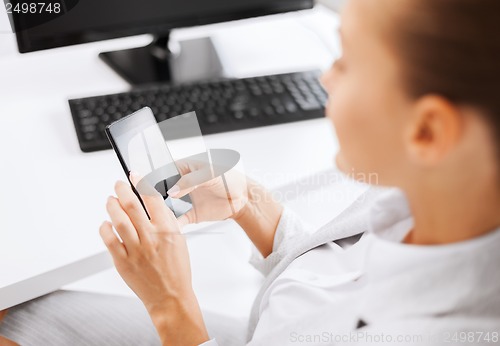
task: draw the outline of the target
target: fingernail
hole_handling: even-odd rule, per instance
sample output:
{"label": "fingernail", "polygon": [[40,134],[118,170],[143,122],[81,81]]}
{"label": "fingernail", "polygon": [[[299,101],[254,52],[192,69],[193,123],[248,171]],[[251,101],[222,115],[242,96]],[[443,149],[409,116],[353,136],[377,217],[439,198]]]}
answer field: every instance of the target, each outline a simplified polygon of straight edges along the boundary
{"label": "fingernail", "polygon": [[170,188],[167,192],[168,195],[172,197],[173,197],[179,193],[180,191],[180,189],[178,185],[174,185],[174,186]]}

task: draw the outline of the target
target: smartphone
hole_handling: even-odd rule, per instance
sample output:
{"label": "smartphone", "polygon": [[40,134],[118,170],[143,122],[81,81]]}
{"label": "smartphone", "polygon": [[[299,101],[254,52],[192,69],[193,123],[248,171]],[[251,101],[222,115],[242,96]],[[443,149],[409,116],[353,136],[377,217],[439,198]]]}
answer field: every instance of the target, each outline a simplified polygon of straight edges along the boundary
{"label": "smartphone", "polygon": [[177,217],[188,211],[192,206],[188,195],[180,199],[171,199],[167,192],[181,177],[152,111],[148,106],[137,111],[108,125],[105,130],[107,136],[113,148],[133,190],[149,217],[148,213],[138,190],[130,180],[130,172],[132,171],[138,174],[148,185],[152,187],[162,195],[167,205]]}

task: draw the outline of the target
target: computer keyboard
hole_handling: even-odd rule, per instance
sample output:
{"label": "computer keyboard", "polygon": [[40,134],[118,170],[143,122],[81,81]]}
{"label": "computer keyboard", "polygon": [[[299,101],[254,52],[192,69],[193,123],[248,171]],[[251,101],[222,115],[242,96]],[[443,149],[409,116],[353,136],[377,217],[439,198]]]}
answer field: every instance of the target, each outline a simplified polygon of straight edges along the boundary
{"label": "computer keyboard", "polygon": [[105,134],[105,126],[145,106],[151,108],[158,122],[191,111],[196,111],[202,134],[211,134],[277,124],[324,117],[324,106],[327,96],[319,82],[319,71],[302,72],[237,79],[214,80],[183,84],[166,83],[140,86],[123,93],[69,100],[69,103],[81,150],[85,152],[89,152],[112,148]]}

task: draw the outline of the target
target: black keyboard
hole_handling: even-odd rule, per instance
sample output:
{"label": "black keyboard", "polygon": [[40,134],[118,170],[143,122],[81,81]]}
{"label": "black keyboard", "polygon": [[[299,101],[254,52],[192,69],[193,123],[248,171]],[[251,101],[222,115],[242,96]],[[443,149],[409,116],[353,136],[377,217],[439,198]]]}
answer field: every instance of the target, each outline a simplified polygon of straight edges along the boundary
{"label": "black keyboard", "polygon": [[166,83],[140,86],[123,93],[69,100],[69,103],[81,150],[85,152],[89,152],[112,148],[105,134],[105,126],[145,106],[151,108],[158,122],[191,111],[196,112],[202,134],[210,134],[324,117],[324,106],[327,96],[319,82],[319,71],[304,72],[236,79],[201,81],[195,83],[179,84]]}

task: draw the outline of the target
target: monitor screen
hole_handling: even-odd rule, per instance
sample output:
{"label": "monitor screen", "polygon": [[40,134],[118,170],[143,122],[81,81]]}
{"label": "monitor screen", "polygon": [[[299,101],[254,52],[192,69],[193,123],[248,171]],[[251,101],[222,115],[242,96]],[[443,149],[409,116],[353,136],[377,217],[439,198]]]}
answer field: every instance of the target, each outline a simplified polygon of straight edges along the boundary
{"label": "monitor screen", "polygon": [[[147,33],[162,34],[174,28],[213,23],[302,9],[311,8],[313,4],[313,0],[78,0],[59,0],[63,11],[59,14],[47,13],[44,20],[40,20],[40,13],[36,16],[28,13],[12,12],[12,17],[17,34],[19,52],[27,52],[132,35]],[[50,1],[55,4],[58,1]]]}

